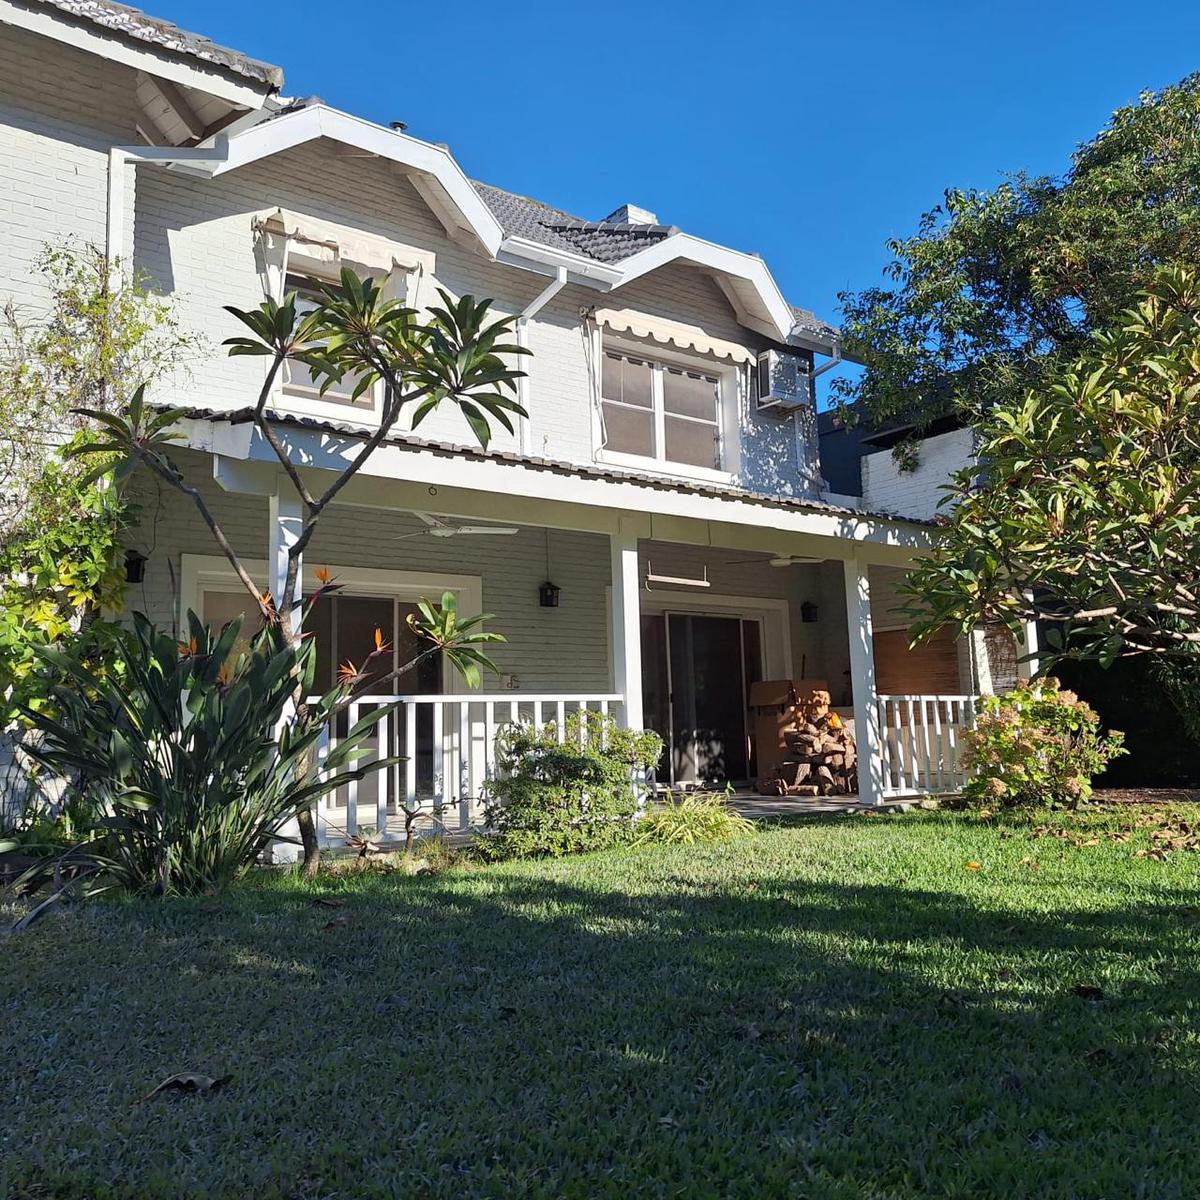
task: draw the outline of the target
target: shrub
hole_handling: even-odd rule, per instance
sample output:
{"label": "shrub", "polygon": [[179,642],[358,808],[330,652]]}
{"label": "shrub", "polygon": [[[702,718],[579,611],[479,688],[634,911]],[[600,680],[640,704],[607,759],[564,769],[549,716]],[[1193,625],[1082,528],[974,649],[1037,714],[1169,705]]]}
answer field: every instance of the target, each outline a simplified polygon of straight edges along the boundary
{"label": "shrub", "polygon": [[347,696],[350,684],[341,684],[315,703],[292,712],[293,696],[310,694],[316,659],[312,641],[289,645],[278,624],[269,624],[254,637],[247,653],[235,652],[241,621],[232,621],[215,634],[189,612],[190,638],[181,644],[140,615],[114,639],[116,661],[102,673],[65,654],[41,649],[39,655],[62,682],[51,686],[47,707],[23,712],[42,736],[28,751],[43,767],[68,781],[71,810],[83,826],[83,840],[45,868],[44,879],[65,859],[75,877],[87,876],[91,892],[114,887],[137,893],[194,894],[225,886],[255,860],[284,823],[322,795],[396,759],[377,761],[363,767],[348,766],[362,753],[361,744],[387,709],[382,706],[358,723],[327,753],[323,777],[307,770],[329,716]]}
{"label": "shrub", "polygon": [[667,800],[664,804],[649,811],[636,823],[634,840],[639,844],[662,843],[689,845],[706,842],[725,841],[754,832],[753,824],[734,810],[723,796],[709,792],[699,792],[679,798]]}
{"label": "shrub", "polygon": [[968,799],[1014,805],[1056,801],[1073,805],[1090,797],[1093,778],[1117,755],[1124,753],[1123,734],[1114,731],[1101,736],[1097,713],[1073,693],[1062,689],[1058,681],[1052,678],[1023,684],[1005,695],[982,698],[975,726],[963,736],[966,748],[962,764],[972,772],[964,791]]}
{"label": "shrub", "polygon": [[497,738],[498,777],[489,784],[485,813],[493,832],[479,840],[479,849],[486,857],[503,858],[562,855],[601,849],[632,838],[632,820],[641,799],[642,781],[661,756],[662,741],[654,732],[623,730],[609,717],[591,711],[569,715],[559,741],[559,730],[553,721],[539,730],[523,723],[504,727]]}

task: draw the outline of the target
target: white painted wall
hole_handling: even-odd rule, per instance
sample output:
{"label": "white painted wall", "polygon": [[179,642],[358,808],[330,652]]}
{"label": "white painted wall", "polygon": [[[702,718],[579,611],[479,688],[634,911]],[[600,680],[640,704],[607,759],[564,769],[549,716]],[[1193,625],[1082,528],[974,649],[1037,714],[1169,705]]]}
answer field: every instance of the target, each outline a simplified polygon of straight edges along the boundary
{"label": "white painted wall", "polygon": [[944,487],[954,472],[969,464],[974,450],[973,435],[969,429],[960,429],[925,439],[920,444],[918,467],[912,471],[901,471],[889,448],[864,456],[861,462],[864,507],[908,517],[929,518],[937,514]]}

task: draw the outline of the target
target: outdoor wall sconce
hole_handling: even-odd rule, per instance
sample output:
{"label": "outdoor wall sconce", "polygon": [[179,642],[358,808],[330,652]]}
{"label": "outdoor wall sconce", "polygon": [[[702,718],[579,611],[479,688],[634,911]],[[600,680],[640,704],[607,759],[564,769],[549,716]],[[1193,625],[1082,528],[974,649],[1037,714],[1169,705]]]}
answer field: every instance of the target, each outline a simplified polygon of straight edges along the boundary
{"label": "outdoor wall sconce", "polygon": [[559,608],[561,588],[548,580],[539,586],[539,602],[541,607],[550,608]]}
{"label": "outdoor wall sconce", "polygon": [[819,613],[818,607],[814,602],[806,601],[800,605],[801,617],[802,623],[814,623],[818,621]]}
{"label": "outdoor wall sconce", "polygon": [[136,584],[143,582],[145,573],[146,556],[137,550],[128,550],[125,556],[125,579],[127,583]]}

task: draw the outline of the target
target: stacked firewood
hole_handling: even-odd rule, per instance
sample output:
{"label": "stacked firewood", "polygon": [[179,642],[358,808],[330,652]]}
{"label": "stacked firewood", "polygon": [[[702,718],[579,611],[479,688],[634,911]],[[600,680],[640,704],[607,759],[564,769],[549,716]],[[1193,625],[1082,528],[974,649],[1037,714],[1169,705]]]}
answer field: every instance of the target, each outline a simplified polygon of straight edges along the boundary
{"label": "stacked firewood", "polygon": [[831,711],[829,693],[817,691],[808,700],[797,703],[797,720],[795,728],[785,734],[786,752],[784,760],[776,769],[777,791],[779,795],[823,795],[852,793],[857,788],[856,751],[854,742],[837,713]]}

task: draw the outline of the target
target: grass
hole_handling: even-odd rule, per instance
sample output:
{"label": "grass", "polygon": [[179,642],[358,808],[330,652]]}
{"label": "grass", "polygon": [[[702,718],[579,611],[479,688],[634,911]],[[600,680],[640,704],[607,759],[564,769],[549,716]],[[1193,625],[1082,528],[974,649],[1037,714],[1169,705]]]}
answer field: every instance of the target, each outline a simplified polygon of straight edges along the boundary
{"label": "grass", "polygon": [[[899,817],[825,819],[713,847],[644,849],[426,877],[344,876],[307,887],[293,877],[254,882],[216,900],[104,903],[46,918],[25,934],[0,941],[0,1196],[325,1197],[1134,1197],[1194,1197],[1200,954],[1200,854],[1137,859],[1149,832],[1109,841],[1124,813],[1091,818],[1099,844],[1078,846],[1023,821],[922,813]],[[189,1069],[234,1080],[215,1094],[143,1096],[167,1075]],[[339,909],[314,905],[315,894],[346,901]]]}

